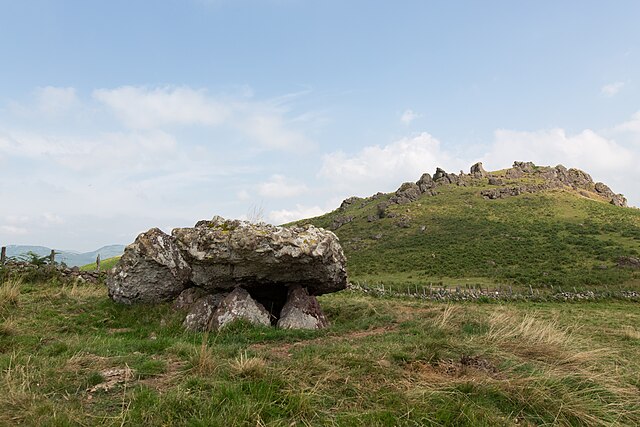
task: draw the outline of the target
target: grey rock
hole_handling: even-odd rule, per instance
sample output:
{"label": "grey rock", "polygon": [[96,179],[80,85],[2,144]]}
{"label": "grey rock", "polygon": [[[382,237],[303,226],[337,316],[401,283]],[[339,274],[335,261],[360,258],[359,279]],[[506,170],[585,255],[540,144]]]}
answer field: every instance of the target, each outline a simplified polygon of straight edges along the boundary
{"label": "grey rock", "polygon": [[640,258],[628,256],[623,256],[618,258],[618,262],[617,263],[618,267],[626,267],[636,269],[640,269]]}
{"label": "grey rock", "polygon": [[188,309],[199,299],[205,296],[207,294],[203,289],[195,287],[191,287],[184,290],[180,294],[173,302],[172,307],[177,310],[181,310]]}
{"label": "grey rock", "polygon": [[344,225],[349,223],[353,221],[354,217],[354,216],[349,215],[351,216],[341,216],[335,217],[330,227],[332,230],[336,230]]}
{"label": "grey rock", "polygon": [[419,186],[415,183],[411,182],[404,182],[400,187],[395,193],[396,194],[389,199],[391,203],[403,205],[412,202],[416,200],[420,197],[421,193]]}
{"label": "grey rock", "polygon": [[195,228],[176,228],[172,233],[178,246],[191,267],[190,281],[211,293],[228,290],[240,286],[248,288],[268,288],[274,285],[285,286],[300,284],[306,287],[315,295],[342,290],[346,287],[347,279],[345,266],[346,259],[337,238],[332,232],[309,225],[302,227],[277,227],[266,224],[254,224],[244,221],[232,221],[217,217],[209,221],[200,221]]}
{"label": "grey rock", "polygon": [[436,170],[435,174],[433,176],[433,181],[437,181],[442,180],[442,179],[447,177],[447,172],[442,169],[438,167]]}
{"label": "grey rock", "polygon": [[154,228],[137,236],[135,242],[125,248],[125,252],[106,281],[110,298],[117,302],[126,304],[139,303],[156,303],[173,300],[186,288],[192,270],[183,257],[174,239],[157,228]]}
{"label": "grey rock", "polygon": [[210,326],[212,322],[212,317],[214,312],[221,304],[227,294],[216,294],[212,295],[207,295],[198,299],[192,304],[186,317],[183,323],[184,328],[191,331],[205,331],[210,330]]}
{"label": "grey rock", "polygon": [[344,210],[350,206],[358,202],[364,200],[360,198],[355,196],[353,196],[343,200],[343,201],[338,209],[340,210]]}
{"label": "grey rock", "polygon": [[616,206],[623,207],[627,207],[627,200],[622,194],[618,194],[613,196],[610,202],[612,204]]}
{"label": "grey rock", "polygon": [[434,182],[430,174],[426,173],[424,173],[421,177],[416,183],[421,193],[426,193],[433,189],[435,186]]}
{"label": "grey rock", "polygon": [[287,301],[282,310],[280,318],[277,323],[278,327],[284,329],[321,329],[330,325],[320,306],[315,296],[310,296],[306,289],[298,285],[294,285],[289,289]]}
{"label": "grey rock", "polygon": [[487,172],[484,170],[482,162],[479,162],[471,166],[470,170],[470,174],[475,178],[483,178],[487,176]]}
{"label": "grey rock", "polygon": [[504,185],[504,181],[502,179],[495,177],[489,177],[488,180],[489,185],[499,186],[500,185]]}
{"label": "grey rock", "polygon": [[210,324],[210,328],[217,331],[232,322],[238,320],[245,320],[255,325],[270,326],[271,322],[269,313],[262,305],[255,301],[245,289],[237,287],[222,300],[211,316]]}

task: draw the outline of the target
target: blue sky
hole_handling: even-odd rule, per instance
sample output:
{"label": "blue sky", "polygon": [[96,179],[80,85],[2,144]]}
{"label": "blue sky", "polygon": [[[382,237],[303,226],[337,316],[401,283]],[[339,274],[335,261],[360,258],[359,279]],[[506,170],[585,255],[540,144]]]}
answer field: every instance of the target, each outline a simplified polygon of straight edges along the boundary
{"label": "blue sky", "polygon": [[278,223],[331,211],[344,197],[391,190],[440,166],[456,172],[481,159],[489,170],[507,167],[516,159],[581,168],[628,197],[631,204],[640,205],[640,25],[640,3],[633,1],[599,2],[579,1],[491,2],[239,0],[91,1],[0,1],[0,241],[4,244],[37,244],[83,250],[109,243],[130,243],[138,233],[156,225],[167,230],[218,214],[229,217],[253,217],[258,210],[268,222]]}

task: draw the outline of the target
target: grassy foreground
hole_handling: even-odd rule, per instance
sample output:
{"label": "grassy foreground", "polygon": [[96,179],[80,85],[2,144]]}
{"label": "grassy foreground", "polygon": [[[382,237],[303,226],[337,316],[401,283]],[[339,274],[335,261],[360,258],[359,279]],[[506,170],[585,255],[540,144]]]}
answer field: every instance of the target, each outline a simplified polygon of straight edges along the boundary
{"label": "grassy foreground", "polygon": [[549,303],[471,304],[448,305],[405,299],[376,298],[347,291],[320,298],[333,326],[323,331],[287,331],[236,324],[217,334],[188,333],[181,329],[182,313],[174,312],[168,305],[127,307],[111,303],[104,288],[86,285],[32,284],[7,281],[0,286],[0,425],[190,425],[194,426],[387,425],[638,425],[640,421],[640,313],[637,303],[613,302],[570,304]]}

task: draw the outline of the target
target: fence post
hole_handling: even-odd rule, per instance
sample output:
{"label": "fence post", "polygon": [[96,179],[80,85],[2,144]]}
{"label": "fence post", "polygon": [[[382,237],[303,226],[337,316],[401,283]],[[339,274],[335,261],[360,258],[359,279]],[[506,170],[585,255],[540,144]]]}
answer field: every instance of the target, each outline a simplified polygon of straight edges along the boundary
{"label": "fence post", "polygon": [[55,261],[55,250],[52,249],[49,257],[50,259],[50,264],[53,265],[54,265]]}
{"label": "fence post", "polygon": [[0,256],[0,264],[5,264],[6,258],[6,248],[4,245],[1,249]]}
{"label": "fence post", "polygon": [[100,270],[100,266],[101,260],[100,254],[98,254],[96,260],[96,269],[99,273]]}

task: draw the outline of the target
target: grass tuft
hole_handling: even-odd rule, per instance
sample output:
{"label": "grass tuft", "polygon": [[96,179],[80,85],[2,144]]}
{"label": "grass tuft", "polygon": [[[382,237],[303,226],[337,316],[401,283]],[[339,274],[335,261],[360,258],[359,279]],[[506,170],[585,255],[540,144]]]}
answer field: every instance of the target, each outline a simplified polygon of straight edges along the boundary
{"label": "grass tuft", "polygon": [[249,357],[245,351],[238,356],[230,365],[235,374],[241,377],[248,378],[260,378],[264,376],[266,372],[266,364],[265,360],[259,357]]}
{"label": "grass tuft", "polygon": [[19,303],[20,291],[22,284],[21,280],[17,279],[9,279],[0,284],[0,311],[4,311],[6,309],[11,306],[15,306]]}

